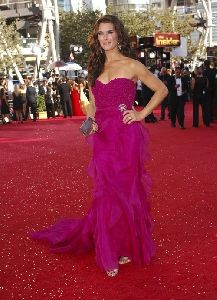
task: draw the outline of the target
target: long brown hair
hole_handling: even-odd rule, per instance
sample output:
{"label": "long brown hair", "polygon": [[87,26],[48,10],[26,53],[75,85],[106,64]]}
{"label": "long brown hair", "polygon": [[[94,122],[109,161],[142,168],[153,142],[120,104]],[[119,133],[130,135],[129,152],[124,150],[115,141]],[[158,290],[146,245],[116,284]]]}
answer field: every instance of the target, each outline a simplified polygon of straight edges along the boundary
{"label": "long brown hair", "polygon": [[119,49],[122,54],[127,57],[133,57],[133,54],[130,45],[129,37],[127,32],[125,29],[123,24],[116,16],[112,15],[106,15],[98,19],[88,40],[88,41],[90,48],[90,55],[88,65],[88,81],[92,87],[94,85],[96,80],[103,71],[105,62],[105,58],[106,58],[104,50],[102,49],[98,40],[98,33],[99,25],[102,23],[111,23],[113,24],[118,36],[118,39]]}
{"label": "long brown hair", "polygon": [[0,90],[0,99],[2,99],[5,95],[5,89],[2,87]]}

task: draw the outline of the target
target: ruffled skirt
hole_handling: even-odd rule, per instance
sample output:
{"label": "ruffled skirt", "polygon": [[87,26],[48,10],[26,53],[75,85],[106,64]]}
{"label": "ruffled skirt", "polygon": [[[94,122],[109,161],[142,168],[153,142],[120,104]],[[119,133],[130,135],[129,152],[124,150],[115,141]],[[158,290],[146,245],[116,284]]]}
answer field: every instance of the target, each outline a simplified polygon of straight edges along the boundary
{"label": "ruffled skirt", "polygon": [[92,158],[89,167],[89,174],[93,179],[94,185],[92,206],[84,217],[79,220],[74,219],[70,220],[63,220],[49,228],[38,232],[33,232],[32,238],[48,241],[52,252],[71,252],[75,254],[83,254],[95,248],[96,259],[97,265],[103,270],[111,270],[118,267],[118,260],[120,256],[127,256],[134,262],[140,264],[148,264],[154,255],[155,249],[151,234],[152,230],[152,220],[150,214],[150,208],[147,198],[151,183],[150,178],[146,172],[144,166],[145,161],[148,157],[147,145],[149,138],[147,131],[140,122],[135,122],[129,125],[122,122],[122,117],[111,110],[103,111],[99,110],[96,114],[96,120],[99,125],[99,131],[87,139],[92,147]]}

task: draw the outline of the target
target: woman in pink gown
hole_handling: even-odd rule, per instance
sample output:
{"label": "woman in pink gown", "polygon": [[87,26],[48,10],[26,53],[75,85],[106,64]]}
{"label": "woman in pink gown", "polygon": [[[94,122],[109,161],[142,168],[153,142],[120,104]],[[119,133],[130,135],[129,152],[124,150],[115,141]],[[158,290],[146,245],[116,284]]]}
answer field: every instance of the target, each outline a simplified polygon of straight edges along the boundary
{"label": "woman in pink gown", "polygon": [[[147,148],[148,138],[148,132],[140,122],[156,108],[167,94],[167,90],[163,83],[159,80],[138,61],[130,58],[131,54],[129,40],[123,25],[116,16],[106,15],[97,21],[90,39],[90,46],[91,52],[89,64],[90,102],[88,109],[88,116],[94,119],[96,123],[89,138],[93,150],[92,159],[89,166],[89,171],[94,181],[93,202],[85,217],[75,220],[63,220],[49,228],[33,234],[34,238],[48,241],[53,252],[62,252],[83,253],[95,249],[97,265],[110,276],[117,276],[120,265],[130,262],[140,264],[149,264],[156,251],[152,238],[152,222],[149,204],[147,198],[151,182],[149,177],[144,168],[144,163],[148,156]],[[138,112],[132,108],[135,95],[135,82],[140,80],[155,92],[148,104],[142,111]]]}

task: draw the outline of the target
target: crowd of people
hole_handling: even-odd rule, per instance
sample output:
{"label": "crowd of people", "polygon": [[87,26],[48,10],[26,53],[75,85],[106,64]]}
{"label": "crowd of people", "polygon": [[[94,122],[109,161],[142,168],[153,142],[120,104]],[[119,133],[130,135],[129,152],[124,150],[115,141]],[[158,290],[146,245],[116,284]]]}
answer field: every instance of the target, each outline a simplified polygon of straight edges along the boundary
{"label": "crowd of people", "polygon": [[[193,105],[192,114],[192,127],[199,127],[199,108],[201,105],[203,124],[207,127],[217,119],[217,70],[215,66],[211,64],[209,60],[199,67],[196,67],[194,71],[190,73],[189,69],[178,65],[174,70],[169,70],[164,67],[159,70],[154,67],[151,69],[155,76],[159,78],[167,87],[169,92],[168,96],[164,100],[161,104],[161,109],[160,120],[165,120],[166,116],[165,112],[168,111],[168,118],[170,119],[172,127],[176,127],[177,121],[181,129],[185,129],[185,106],[186,102],[192,101]],[[138,105],[142,106],[146,106],[153,93],[153,92],[143,84],[139,82],[137,85],[137,93]],[[152,112],[150,115],[145,118],[145,122],[157,122],[157,119]]]}
{"label": "crowd of people", "polygon": [[45,78],[44,80],[33,82],[32,78],[26,78],[24,84],[14,84],[14,91],[9,91],[7,79],[1,79],[0,84],[0,108],[2,123],[5,124],[10,123],[14,121],[21,124],[26,120],[31,119],[35,122],[38,117],[38,112],[39,100],[42,98],[43,103],[47,113],[47,118],[54,118],[57,116],[63,115],[64,118],[71,117],[74,115],[79,116],[84,116],[85,110],[85,106],[88,101],[88,85],[85,79],[71,80],[64,77],[52,76],[49,79]]}
{"label": "crowd of people", "polygon": [[[33,121],[37,121],[37,96],[43,96],[43,100],[46,108],[47,118],[54,118],[61,115],[65,118],[75,116],[84,116],[89,97],[88,83],[85,79],[72,80],[54,75],[47,79],[33,82],[31,78],[27,78],[24,84],[20,84],[14,85],[14,91],[10,94],[7,88],[7,79],[1,79],[0,84],[0,108],[2,119],[2,123],[9,123],[13,120],[22,123],[31,117]],[[173,70],[162,67],[160,70],[155,67],[149,68],[167,87],[169,91],[168,95],[161,104],[160,120],[165,120],[167,110],[167,115],[171,122],[171,127],[176,127],[177,122],[181,129],[185,129],[185,106],[186,102],[192,101],[193,105],[192,114],[192,127],[199,127],[199,108],[201,105],[203,124],[207,127],[217,119],[217,70],[207,59],[201,67],[196,67],[194,71],[190,72],[188,68],[183,68],[178,66]],[[152,91],[138,80],[135,104],[145,107],[153,95]],[[158,121],[153,112],[145,118],[145,122],[149,123]]]}

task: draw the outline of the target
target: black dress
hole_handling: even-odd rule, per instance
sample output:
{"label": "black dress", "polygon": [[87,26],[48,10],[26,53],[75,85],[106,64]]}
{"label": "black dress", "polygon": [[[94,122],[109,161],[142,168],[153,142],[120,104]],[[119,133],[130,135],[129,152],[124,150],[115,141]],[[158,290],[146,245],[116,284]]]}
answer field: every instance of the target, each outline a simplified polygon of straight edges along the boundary
{"label": "black dress", "polygon": [[21,94],[17,95],[14,93],[13,94],[13,109],[16,110],[22,110],[23,108],[22,98]]}
{"label": "black dress", "polygon": [[1,98],[1,114],[10,114],[9,106],[7,105],[6,101],[7,100],[3,98],[2,100]]}

